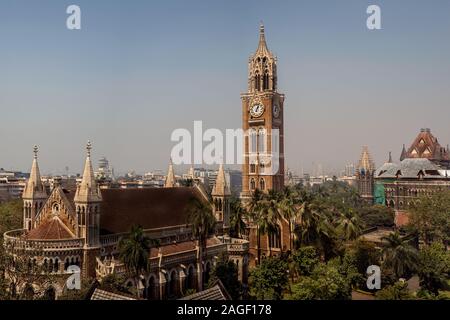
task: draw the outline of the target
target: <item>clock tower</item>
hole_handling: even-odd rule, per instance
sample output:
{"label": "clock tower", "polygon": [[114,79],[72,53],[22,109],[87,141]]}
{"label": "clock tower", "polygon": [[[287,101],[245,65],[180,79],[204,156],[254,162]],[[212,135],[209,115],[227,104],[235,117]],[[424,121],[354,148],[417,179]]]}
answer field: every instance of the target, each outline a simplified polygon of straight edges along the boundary
{"label": "clock tower", "polygon": [[248,83],[248,91],[241,94],[242,106],[243,129],[245,134],[242,176],[242,192],[241,197],[244,202],[250,198],[253,192],[257,189],[263,192],[270,190],[282,190],[284,186],[284,127],[283,123],[284,111],[284,95],[277,91],[277,59],[268,49],[265,38],[264,26],[260,25],[260,30],[258,47],[254,55],[249,58]]}

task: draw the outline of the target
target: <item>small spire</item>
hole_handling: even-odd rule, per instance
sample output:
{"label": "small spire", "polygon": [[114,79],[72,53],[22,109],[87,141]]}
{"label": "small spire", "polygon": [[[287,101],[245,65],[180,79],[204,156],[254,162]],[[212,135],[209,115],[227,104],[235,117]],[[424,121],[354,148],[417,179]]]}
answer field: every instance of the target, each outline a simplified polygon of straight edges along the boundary
{"label": "small spire", "polygon": [[404,143],[403,146],[403,147],[400,158],[400,161],[402,161],[406,158],[407,154],[406,148]]}
{"label": "small spire", "polygon": [[100,191],[97,185],[90,157],[91,155],[92,145],[90,141],[88,141],[86,147],[87,152],[83,174],[81,183],[78,186],[75,194],[74,201],[77,202],[84,202],[82,203],[91,202],[98,202],[102,200],[101,196]]}
{"label": "small spire", "polygon": [[388,163],[392,163],[392,152],[389,152],[389,158]]}
{"label": "small spire", "polygon": [[260,26],[259,41],[258,47],[256,53],[256,55],[265,56],[271,56],[270,52],[268,49],[265,36],[265,30],[264,25],[261,20]]}
{"label": "small spire", "polygon": [[167,188],[172,188],[176,186],[176,180],[173,168],[173,165],[172,158],[170,158],[169,166],[168,171],[165,182],[164,187]]}
{"label": "small spire", "polygon": [[92,145],[89,139],[86,146],[87,156],[88,157],[90,158],[91,155]]}
{"label": "small spire", "polygon": [[218,172],[215,184],[213,188],[212,195],[217,196],[227,196],[231,195],[231,193],[227,183],[224,170],[223,164],[221,161]]}
{"label": "small spire", "polygon": [[47,197],[47,193],[41,179],[40,171],[37,159],[38,149],[37,144],[33,148],[33,153],[34,153],[32,165],[29,178],[25,186],[22,196],[25,199],[44,199]]}

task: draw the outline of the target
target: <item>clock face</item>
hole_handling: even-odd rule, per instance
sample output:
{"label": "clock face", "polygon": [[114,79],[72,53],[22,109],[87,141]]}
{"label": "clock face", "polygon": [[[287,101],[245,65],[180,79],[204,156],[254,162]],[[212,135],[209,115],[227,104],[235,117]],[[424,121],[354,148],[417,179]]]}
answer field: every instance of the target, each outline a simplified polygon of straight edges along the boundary
{"label": "clock face", "polygon": [[273,114],[275,118],[278,118],[280,114],[280,109],[278,105],[274,105],[273,108]]}
{"label": "clock face", "polygon": [[264,112],[264,106],[261,104],[256,104],[251,107],[250,112],[251,115],[256,118],[260,117]]}

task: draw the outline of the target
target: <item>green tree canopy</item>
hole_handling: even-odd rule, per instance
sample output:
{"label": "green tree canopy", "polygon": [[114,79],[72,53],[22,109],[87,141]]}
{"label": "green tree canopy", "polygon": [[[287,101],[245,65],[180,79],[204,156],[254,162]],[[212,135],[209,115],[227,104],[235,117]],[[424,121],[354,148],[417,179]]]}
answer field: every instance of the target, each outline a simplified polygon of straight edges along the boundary
{"label": "green tree canopy", "polygon": [[211,272],[211,277],[208,285],[209,287],[213,284],[219,279],[222,283],[233,300],[237,300],[241,297],[242,291],[242,286],[238,279],[238,271],[237,267],[235,263],[229,260],[225,256],[218,261],[216,265]]}
{"label": "green tree canopy", "polygon": [[341,273],[334,263],[323,264],[325,263],[319,263],[309,277],[301,277],[299,282],[293,285],[290,299],[297,300],[347,300],[351,299],[351,287],[349,281],[345,275]]}
{"label": "green tree canopy", "polygon": [[294,261],[297,273],[302,276],[309,276],[320,261],[319,255],[316,249],[312,246],[305,246],[307,247],[302,247],[295,251],[292,257],[293,261]]}
{"label": "green tree canopy", "polygon": [[283,292],[288,282],[288,278],[287,271],[288,267],[286,262],[276,257],[271,257],[263,259],[262,263],[251,271],[249,280],[250,284],[250,294],[259,300],[269,299],[270,300],[277,300],[282,298]]}
{"label": "green tree canopy", "polygon": [[439,294],[439,289],[444,288],[450,275],[450,251],[447,250],[442,243],[435,242],[419,251],[419,257],[418,274],[420,278],[420,283],[421,287],[436,296]]}
{"label": "green tree canopy", "polygon": [[376,300],[410,300],[414,298],[413,296],[408,289],[408,284],[405,282],[396,282],[395,284],[388,286],[385,287],[376,293],[375,296]]}
{"label": "green tree canopy", "polygon": [[441,191],[430,196],[421,196],[412,207],[409,223],[409,227],[418,232],[421,239],[427,244],[429,244],[434,241],[441,241],[448,244],[450,240],[450,191],[447,190]]}

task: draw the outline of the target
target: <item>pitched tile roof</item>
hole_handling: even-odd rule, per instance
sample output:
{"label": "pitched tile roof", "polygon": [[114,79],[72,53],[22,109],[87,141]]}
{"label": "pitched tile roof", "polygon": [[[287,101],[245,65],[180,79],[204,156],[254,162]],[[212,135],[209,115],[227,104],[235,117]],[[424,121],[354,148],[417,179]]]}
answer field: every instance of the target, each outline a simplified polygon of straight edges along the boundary
{"label": "pitched tile roof", "polygon": [[38,227],[29,231],[26,235],[26,239],[45,240],[54,240],[71,239],[76,237],[67,227],[61,220],[57,215],[53,217],[49,218],[41,223]]}
{"label": "pitched tile roof", "polygon": [[90,299],[91,300],[136,300],[136,299],[125,295],[113,293],[113,292],[106,291],[96,288]]}
{"label": "pitched tile roof", "polygon": [[[163,255],[167,255],[181,252],[186,251],[195,250],[196,246],[196,241],[182,241],[184,242],[180,242],[172,244],[165,245],[155,248],[151,248],[150,255],[151,258],[157,257],[160,251]],[[219,239],[215,237],[212,237],[207,239],[207,248],[213,246],[218,245],[222,243]]]}
{"label": "pitched tile roof", "polygon": [[229,294],[228,293],[220,280],[217,280],[215,285],[214,285],[210,288],[179,299],[180,300],[232,300]]}
{"label": "pitched tile roof", "polygon": [[134,189],[101,189],[101,195],[103,200],[101,206],[100,225],[102,234],[109,234],[129,232],[132,225],[139,225],[146,229],[150,229],[181,225],[186,225],[188,222],[188,207],[192,198],[205,199],[195,187],[176,187],[174,188],[156,188]]}

